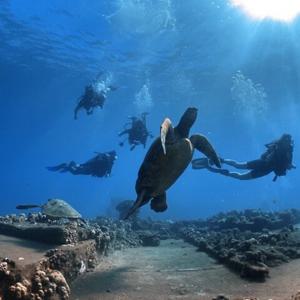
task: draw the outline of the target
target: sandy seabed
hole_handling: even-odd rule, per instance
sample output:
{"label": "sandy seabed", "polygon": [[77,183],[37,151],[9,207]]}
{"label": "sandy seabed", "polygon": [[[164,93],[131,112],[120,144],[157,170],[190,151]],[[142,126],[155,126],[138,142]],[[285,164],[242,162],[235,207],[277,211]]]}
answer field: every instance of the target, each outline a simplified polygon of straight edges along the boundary
{"label": "sandy seabed", "polygon": [[4,235],[0,235],[0,257],[7,257],[15,261],[20,265],[26,265],[37,262],[43,258],[46,251],[54,247],[53,246],[37,242],[21,239]]}
{"label": "sandy seabed", "polygon": [[195,247],[180,240],[165,240],[157,247],[131,248],[116,252],[102,261],[95,272],[82,275],[72,284],[72,294],[71,299],[76,300],[132,300],[143,299],[160,300],[185,299],[192,300],[197,299],[209,300],[222,293],[231,299],[243,299],[243,297],[251,297],[261,300],[291,300],[291,295],[300,290],[300,260],[296,260],[271,269],[270,276],[264,283],[246,281],[202,252],[198,252]]}

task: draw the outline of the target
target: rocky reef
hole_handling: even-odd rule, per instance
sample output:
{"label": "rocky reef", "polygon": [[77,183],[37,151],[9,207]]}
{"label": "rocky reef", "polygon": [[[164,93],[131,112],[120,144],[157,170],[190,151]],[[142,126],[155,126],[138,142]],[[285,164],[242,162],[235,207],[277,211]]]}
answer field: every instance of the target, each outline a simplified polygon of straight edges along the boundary
{"label": "rocky reef", "polygon": [[276,212],[267,212],[259,210],[252,209],[248,209],[243,211],[232,211],[225,213],[220,213],[206,220],[203,225],[207,226],[210,230],[229,229],[237,228],[241,231],[247,231],[259,232],[265,229],[273,230],[280,229],[294,225],[300,223],[300,211],[295,209],[288,210]]}
{"label": "rocky reef", "polygon": [[70,293],[68,282],[74,279],[80,274],[92,269],[96,266],[98,259],[96,252],[96,244],[92,241],[79,242],[79,243],[49,250],[45,254],[44,258],[33,264],[20,265],[19,263],[8,258],[0,258],[0,299],[5,299],[9,300],[22,299],[38,300],[45,299],[69,299]]}
{"label": "rocky reef", "polygon": [[49,244],[51,249],[47,251],[42,259],[30,264],[21,265],[18,260],[13,260],[8,257],[0,257],[0,300],[17,300],[69,299],[70,293],[69,283],[82,273],[90,271],[97,265],[102,256],[108,255],[110,252],[128,247],[149,246],[159,246],[160,239],[158,230],[152,231],[150,226],[144,224],[152,223],[135,219],[135,223],[100,217],[90,221],[84,221],[80,219],[72,220],[54,220],[42,214],[33,214],[9,215],[0,218],[0,234],[41,242]]}
{"label": "rocky reef", "polygon": [[[293,226],[300,222],[300,212],[296,210],[290,210],[279,212],[264,212],[256,210],[246,210],[241,212],[234,211],[226,213],[221,213],[205,220],[183,221],[154,221],[150,219],[141,219],[136,216],[130,221],[115,220],[110,218],[100,217],[89,221],[80,219],[72,220],[62,219],[54,220],[40,213],[36,214],[25,214],[0,217],[0,233],[24,239],[28,239],[50,244],[51,249],[44,253],[43,258],[33,264],[22,265],[8,257],[0,257],[0,300],[20,299],[24,300],[31,299],[39,300],[46,299],[69,299],[70,289],[68,284],[81,274],[92,270],[98,263],[102,256],[107,255],[113,251],[129,247],[158,246],[161,240],[171,238],[182,239],[196,246],[199,250],[205,252],[246,279],[262,281],[268,278],[270,268],[300,257],[300,230]],[[228,299],[224,296],[219,295],[216,299]],[[298,294],[291,299],[300,299]]]}
{"label": "rocky reef", "polygon": [[232,212],[219,214],[205,221],[179,222],[174,225],[178,235],[188,242],[198,247],[199,251],[203,251],[236,272],[238,272],[242,277],[254,280],[265,280],[269,274],[269,268],[300,257],[300,231],[292,226],[299,222],[299,211],[293,210],[275,213],[267,213],[254,210],[247,210],[243,212]]}

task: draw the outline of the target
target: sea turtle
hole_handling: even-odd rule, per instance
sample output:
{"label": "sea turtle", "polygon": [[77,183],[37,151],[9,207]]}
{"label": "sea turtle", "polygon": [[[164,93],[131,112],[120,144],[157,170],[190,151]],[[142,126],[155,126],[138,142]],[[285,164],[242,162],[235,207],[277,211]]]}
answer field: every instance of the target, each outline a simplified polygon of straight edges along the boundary
{"label": "sea turtle", "polygon": [[20,209],[24,209],[35,208],[40,207],[42,213],[51,218],[59,218],[78,219],[82,219],[82,215],[78,212],[66,202],[64,200],[58,199],[49,199],[46,203],[40,206],[41,205],[19,205],[15,208]]}
{"label": "sea turtle", "polygon": [[135,188],[137,195],[137,199],[125,218],[126,219],[135,212],[136,209],[147,203],[151,200],[151,209],[157,212],[162,212],[167,209],[166,196],[166,190],[171,187],[188,166],[191,161],[193,156],[194,148],[200,151],[208,157],[217,167],[221,167],[220,161],[214,149],[206,137],[200,134],[192,135],[189,139],[189,132],[197,117],[197,108],[189,107],[184,113],[180,120],[179,124],[173,129],[170,118],[166,118],[161,125],[160,130],[160,137],[155,140],[148,151],[142,164],[139,170]]}

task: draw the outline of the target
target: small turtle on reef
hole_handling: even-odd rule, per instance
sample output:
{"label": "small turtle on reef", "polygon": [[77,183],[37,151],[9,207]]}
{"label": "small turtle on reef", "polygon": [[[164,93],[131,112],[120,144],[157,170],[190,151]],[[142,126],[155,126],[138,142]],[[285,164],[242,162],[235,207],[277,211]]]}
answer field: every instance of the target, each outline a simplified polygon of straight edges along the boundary
{"label": "small turtle on reef", "polygon": [[78,212],[66,202],[64,200],[58,199],[49,199],[46,203],[40,206],[41,205],[20,205],[16,206],[16,209],[27,209],[40,207],[42,213],[51,218],[57,218],[78,219],[82,219],[82,215]]}
{"label": "small turtle on reef", "polygon": [[151,200],[151,209],[157,212],[162,212],[167,209],[166,194],[166,190],[171,187],[184,171],[192,160],[194,148],[206,155],[217,167],[221,167],[219,159],[213,147],[205,136],[198,134],[189,137],[189,132],[197,117],[197,108],[191,107],[186,110],[177,126],[173,128],[170,118],[166,118],[161,125],[160,130],[160,137],[155,140],[148,151],[142,164],[139,170],[135,188],[137,195],[137,199],[125,218],[129,218],[137,209]]}

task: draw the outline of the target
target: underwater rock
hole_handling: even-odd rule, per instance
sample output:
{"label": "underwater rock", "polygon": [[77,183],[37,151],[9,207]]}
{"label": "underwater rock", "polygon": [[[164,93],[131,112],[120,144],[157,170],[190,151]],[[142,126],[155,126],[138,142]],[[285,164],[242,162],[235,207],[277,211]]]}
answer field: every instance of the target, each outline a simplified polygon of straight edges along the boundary
{"label": "underwater rock", "polygon": [[231,300],[229,298],[223,295],[218,295],[218,296],[213,298],[212,300]]}
{"label": "underwater rock", "polygon": [[65,276],[68,281],[74,280],[78,275],[83,273],[83,269],[86,271],[93,269],[97,265],[98,259],[96,248],[96,243],[92,240],[80,242],[74,245],[66,245],[60,248],[56,249],[49,250],[45,255],[48,259],[47,258],[48,267],[55,270],[59,270]]}
{"label": "underwater rock", "polygon": [[209,228],[214,230],[229,229],[235,228],[244,231],[251,231],[258,232],[267,229],[274,230],[292,226],[300,222],[300,210],[292,209],[280,212],[264,212],[260,210],[248,209],[240,212],[236,211],[231,211],[227,213],[220,213],[206,220],[206,224]]}
{"label": "underwater rock", "polygon": [[32,276],[32,279],[28,286],[28,290],[30,290],[30,299],[54,299],[56,298],[64,300],[68,300],[70,296],[70,289],[68,284],[65,278],[61,272],[57,270],[53,270],[46,267],[47,263],[42,261],[39,266],[37,266]]}
{"label": "underwater rock", "polygon": [[99,231],[98,231],[96,236],[95,238],[96,244],[96,248],[99,253],[104,255],[108,255],[109,247],[111,242],[111,238],[108,232],[102,232],[101,230]]}
{"label": "underwater rock", "polygon": [[[123,200],[125,201],[121,201],[116,207],[116,209],[119,213],[119,220],[124,220],[132,206],[133,206],[134,202],[135,201],[129,200]],[[139,210],[136,210],[131,216],[131,220],[133,220],[137,218],[139,213]]]}
{"label": "underwater rock", "polygon": [[300,300],[300,291],[299,291],[294,295],[292,295],[291,300]]}
{"label": "underwater rock", "polygon": [[197,222],[190,221],[188,224],[186,221],[183,227],[175,226],[179,238],[181,236],[184,240],[198,247],[200,251],[205,252],[241,275],[241,277],[261,281],[268,277],[270,267],[274,267],[299,257],[300,231],[295,229],[284,227],[280,230],[263,230],[263,232],[253,231],[242,231],[238,228],[212,230],[210,227],[200,227]]}
{"label": "underwater rock", "polygon": [[0,218],[0,234],[12,236],[50,244],[55,244],[57,245],[74,243],[91,238],[91,228],[80,219],[74,220],[55,220],[49,219],[46,215],[40,214],[28,214],[28,216],[22,214],[19,216],[12,215]]}
{"label": "underwater rock", "polygon": [[221,213],[206,220],[184,221],[174,222],[169,220],[165,221],[154,221],[149,218],[144,220],[137,218],[130,221],[115,220],[104,217],[99,217],[86,223],[78,219],[73,221],[51,220],[43,214],[13,215],[0,217],[0,232],[9,235],[15,235],[40,241],[55,241],[57,245],[63,244],[47,252],[45,258],[37,264],[27,266],[21,270],[15,262],[8,259],[0,259],[0,299],[45,299],[49,298],[68,299],[70,292],[68,284],[82,273],[92,270],[97,264],[99,257],[107,255],[112,251],[128,247],[151,246],[159,246],[161,239],[174,238],[181,238],[197,247],[239,274],[242,278],[260,281],[268,278],[270,268],[300,257],[300,230],[292,226],[299,221],[299,211],[294,210],[272,213],[267,213],[255,210],[246,210],[242,212]]}
{"label": "underwater rock", "polygon": [[139,238],[141,242],[141,245],[145,247],[155,247],[160,245],[160,239],[157,233],[156,234],[149,231],[138,231],[137,233]]}
{"label": "underwater rock", "polygon": [[61,299],[67,300],[70,296],[70,289],[68,283],[84,272],[93,269],[96,265],[98,260],[95,243],[94,241],[85,241],[74,245],[63,246],[59,248],[50,250],[46,253],[46,257],[35,263],[26,265],[20,266],[14,261],[7,259],[0,259],[0,298],[7,300],[14,300],[18,299],[22,300],[35,299]]}
{"label": "underwater rock", "polygon": [[60,226],[51,226],[51,227],[43,225],[34,225],[32,226],[28,224],[24,224],[20,225],[18,224],[0,223],[0,234],[2,234],[22,238],[34,240],[47,243],[54,244],[65,244],[67,239],[64,228]]}
{"label": "underwater rock", "polygon": [[98,242],[97,247],[100,251],[104,251],[106,255],[109,251],[118,250],[128,247],[136,247],[140,245],[139,239],[137,234],[132,228],[132,223],[127,221],[118,220],[114,220],[110,218],[98,217],[95,220],[91,221],[91,224],[101,237],[101,235],[106,234],[106,236],[102,238],[101,243]]}

